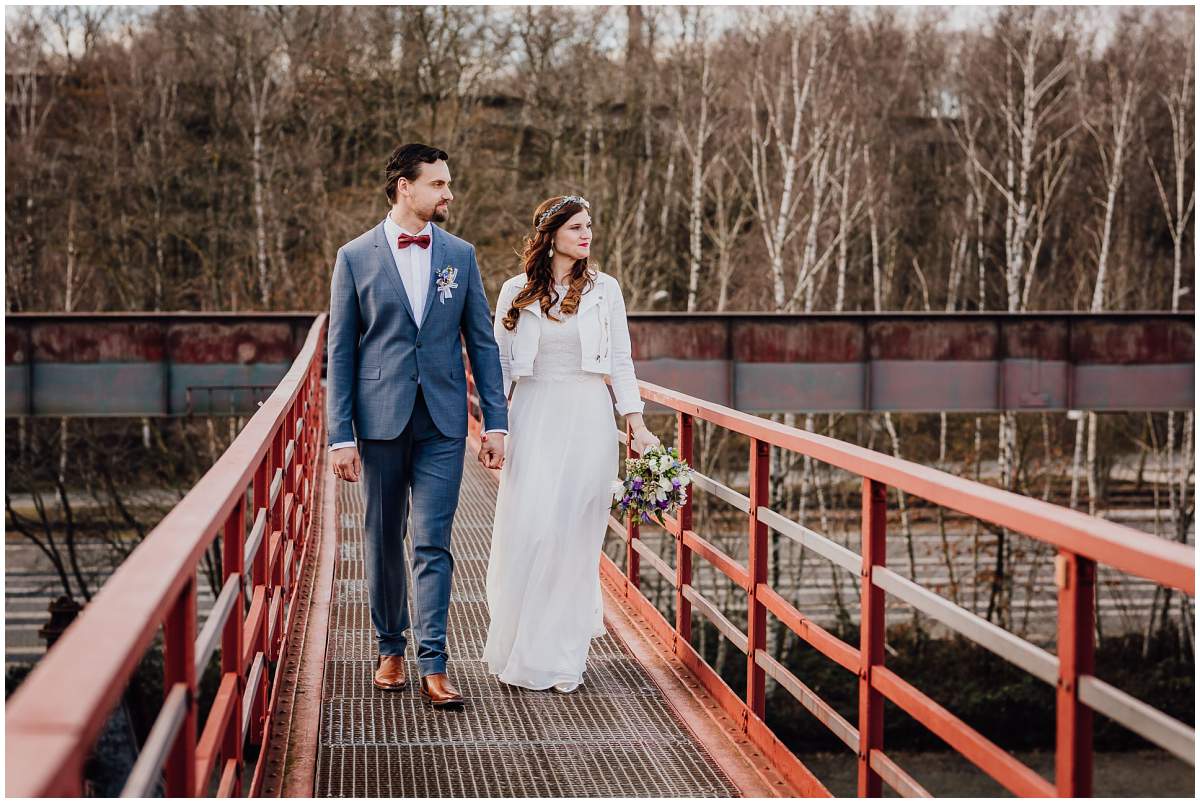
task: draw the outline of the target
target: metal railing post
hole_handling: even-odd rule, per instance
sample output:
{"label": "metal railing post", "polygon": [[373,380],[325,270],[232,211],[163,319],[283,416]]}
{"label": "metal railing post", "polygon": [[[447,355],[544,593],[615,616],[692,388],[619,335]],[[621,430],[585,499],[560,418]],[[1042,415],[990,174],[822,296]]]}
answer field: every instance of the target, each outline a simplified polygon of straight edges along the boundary
{"label": "metal railing post", "polygon": [[[640,525],[638,517],[629,512],[626,522],[627,535],[626,562],[626,579],[635,588],[640,588],[640,556],[634,547],[634,543],[640,536]],[[640,456],[633,447],[633,437],[631,427],[627,422],[626,429],[627,443],[627,454],[629,458],[636,458]]]}
{"label": "metal railing post", "polygon": [[[695,488],[688,488],[686,502],[678,512],[678,530],[675,534],[676,540],[676,578],[675,627],[677,638],[685,643],[690,643],[691,635],[691,603],[683,594],[684,586],[692,583],[692,551],[684,544],[683,532],[693,528],[693,500]],[[682,460],[691,465],[693,461],[693,417],[685,413],[677,413],[677,448]]]}
{"label": "metal railing post", "polygon": [[862,555],[860,633],[859,706],[858,797],[882,797],[882,779],[870,766],[871,751],[883,749],[883,697],[872,686],[872,669],[884,664],[885,616],[885,593],[872,584],[872,569],[886,565],[886,485],[864,477],[862,496]]}
{"label": "metal railing post", "polygon": [[198,719],[197,680],[194,662],[197,619],[196,581],[193,575],[185,584],[164,619],[164,700],[176,683],[184,683],[187,690],[186,712],[183,723],[163,767],[166,797],[190,797],[194,794],[196,773],[195,761],[197,742]]}
{"label": "metal railing post", "polygon": [[756,651],[766,649],[766,609],[758,597],[758,585],[767,583],[768,533],[766,524],[758,520],[758,506],[769,506],[769,466],[770,444],[755,438],[750,442],[749,477],[749,551],[748,568],[749,580],[747,618],[747,673],[746,704],[749,711],[761,719],[765,717],[765,672],[756,659]]}
{"label": "metal railing post", "polygon": [[[253,487],[254,520],[260,510],[265,510],[265,522],[262,538],[254,557],[251,569],[252,592],[261,586],[264,590],[264,602],[269,603],[270,593],[268,557],[272,512],[269,503],[272,449],[268,449],[254,474]],[[267,706],[268,673],[263,671],[258,682],[258,688],[254,691],[249,736],[251,744],[261,745]],[[269,654],[267,643],[268,623],[264,623],[258,646],[266,659]]]}
{"label": "metal railing post", "polygon": [[241,772],[243,757],[241,733],[242,711],[242,697],[245,687],[247,669],[243,664],[242,646],[244,627],[245,606],[242,588],[246,582],[244,562],[245,538],[245,495],[244,491],[224,524],[222,539],[223,577],[225,581],[236,573],[239,577],[239,588],[234,608],[223,629],[221,645],[221,671],[223,676],[233,672],[237,679],[234,713],[222,744],[222,757],[226,760],[233,758],[238,771],[233,794],[241,796]]}
{"label": "metal railing post", "polygon": [[[271,537],[265,542],[268,549],[268,592],[265,599],[268,621],[264,631],[264,655],[267,661],[274,662],[278,660],[284,630],[282,623],[284,604],[283,593],[286,589],[284,583],[284,561],[286,553],[287,535],[283,518],[287,471],[284,467],[286,417],[273,436],[270,449],[273,467],[268,479],[273,485],[275,472],[282,468],[283,478],[271,509],[269,533]],[[272,614],[272,608],[278,592],[280,603]],[[278,555],[270,543],[278,537]]]}
{"label": "metal railing post", "polygon": [[1095,582],[1096,567],[1093,561],[1063,550],[1056,558],[1056,582],[1058,586],[1058,647],[1059,669],[1056,696],[1056,783],[1058,795],[1066,797],[1089,797],[1092,793],[1093,770],[1092,737],[1093,716],[1091,708],[1079,700],[1079,676],[1094,673]]}

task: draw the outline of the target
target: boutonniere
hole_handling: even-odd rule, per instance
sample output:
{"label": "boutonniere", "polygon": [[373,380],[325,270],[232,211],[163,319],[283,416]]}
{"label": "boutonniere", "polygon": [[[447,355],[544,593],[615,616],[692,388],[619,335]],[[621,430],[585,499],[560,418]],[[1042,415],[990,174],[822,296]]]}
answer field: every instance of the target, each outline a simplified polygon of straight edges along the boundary
{"label": "boutonniere", "polygon": [[436,284],[439,295],[440,302],[444,304],[447,299],[452,297],[451,290],[457,288],[456,278],[458,273],[457,268],[448,265],[440,269],[436,274]]}

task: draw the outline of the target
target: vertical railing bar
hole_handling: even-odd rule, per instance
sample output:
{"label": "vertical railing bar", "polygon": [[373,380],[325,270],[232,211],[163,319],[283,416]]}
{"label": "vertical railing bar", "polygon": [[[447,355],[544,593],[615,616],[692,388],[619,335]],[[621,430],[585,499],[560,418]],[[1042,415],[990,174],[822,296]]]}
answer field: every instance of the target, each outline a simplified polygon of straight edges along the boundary
{"label": "vertical railing bar", "polygon": [[859,699],[858,797],[882,797],[882,778],[872,767],[870,761],[871,751],[883,749],[883,697],[873,688],[871,675],[874,667],[883,665],[885,632],[885,592],[872,582],[872,568],[886,565],[886,485],[863,477],[862,496],[862,553]]}
{"label": "vertical railing bar", "polygon": [[748,712],[761,719],[765,719],[765,672],[755,659],[756,650],[766,651],[766,610],[758,595],[758,586],[767,582],[768,531],[766,525],[758,519],[758,507],[769,505],[769,469],[770,443],[752,437],[750,444],[749,475],[750,509],[748,513],[749,531],[749,558],[748,562],[749,588],[747,611],[747,634],[748,638],[746,703]]}
{"label": "vertical railing bar", "polygon": [[169,752],[164,768],[165,792],[168,797],[184,797],[193,795],[195,780],[195,759],[198,727],[197,680],[194,662],[197,613],[196,580],[194,572],[187,580],[164,620],[164,690],[169,691],[181,682],[187,690],[187,707],[182,728]]}
{"label": "vertical railing bar", "polygon": [[[264,589],[264,605],[268,599],[269,588],[268,565],[269,536],[272,526],[273,512],[269,504],[269,478],[272,474],[273,449],[268,448],[255,472],[253,484],[253,495],[255,510],[265,510],[265,524],[263,528],[262,541],[256,549],[251,570],[253,589],[260,587]],[[250,673],[247,689],[252,705],[243,713],[248,722],[254,725],[250,730],[249,737],[252,744],[260,745],[263,731],[261,725],[266,713],[265,672],[258,674]],[[266,654],[264,635],[260,635],[258,649]],[[264,623],[263,632],[267,629]]]}
{"label": "vertical railing bar", "polygon": [[1088,797],[1092,794],[1093,770],[1092,741],[1093,711],[1079,699],[1079,677],[1094,674],[1095,579],[1096,567],[1093,561],[1064,550],[1056,558],[1056,583],[1058,587],[1058,642],[1059,674],[1056,695],[1056,785],[1059,796]]}
{"label": "vertical railing bar", "polygon": [[[222,747],[222,759],[232,759],[236,768],[234,780],[234,795],[241,796],[241,771],[243,756],[240,726],[243,717],[242,706],[242,696],[245,688],[247,668],[243,664],[242,647],[245,611],[244,596],[239,592],[234,612],[224,627],[222,639],[221,666],[222,674],[234,673],[237,678],[237,696],[232,724],[226,733]],[[245,521],[245,494],[244,489],[225,524],[223,535],[223,573],[226,578],[235,575],[244,578],[244,563],[246,530]]]}
{"label": "vertical railing bar", "polygon": [[[676,579],[675,622],[676,638],[685,644],[691,644],[691,603],[683,594],[684,587],[692,583],[692,556],[690,548],[684,543],[683,532],[693,529],[693,505],[694,489],[688,487],[686,501],[679,511],[678,526],[674,534],[676,539]],[[680,412],[677,416],[677,449],[682,460],[691,466],[693,462],[694,423],[692,415]]]}
{"label": "vertical railing bar", "polygon": [[[627,516],[626,526],[627,530],[626,549],[626,577],[629,584],[634,588],[640,588],[640,555],[633,546],[635,539],[640,538],[640,523],[637,516],[630,512]],[[640,456],[633,446],[633,438],[631,425],[627,422],[626,427],[627,443],[627,454],[630,459],[635,459]]]}

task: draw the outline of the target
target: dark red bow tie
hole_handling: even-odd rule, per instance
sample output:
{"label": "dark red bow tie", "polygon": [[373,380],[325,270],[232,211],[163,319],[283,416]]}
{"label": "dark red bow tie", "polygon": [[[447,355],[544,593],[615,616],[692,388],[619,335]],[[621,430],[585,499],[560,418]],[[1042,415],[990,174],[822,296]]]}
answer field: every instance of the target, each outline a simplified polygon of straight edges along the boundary
{"label": "dark red bow tie", "polygon": [[404,249],[413,244],[417,245],[423,249],[427,249],[430,245],[431,239],[431,235],[424,235],[412,236],[402,232],[398,237],[397,245],[399,249]]}

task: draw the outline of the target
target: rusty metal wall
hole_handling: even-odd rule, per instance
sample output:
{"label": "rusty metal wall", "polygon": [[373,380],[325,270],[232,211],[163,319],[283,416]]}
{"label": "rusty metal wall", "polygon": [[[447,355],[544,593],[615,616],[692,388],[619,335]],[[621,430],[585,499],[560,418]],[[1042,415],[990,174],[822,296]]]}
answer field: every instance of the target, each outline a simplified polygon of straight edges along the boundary
{"label": "rusty metal wall", "polygon": [[[1194,323],[1192,313],[1058,313],[863,313],[783,315],[764,313],[631,313],[630,324],[635,363],[641,379],[747,412],[987,411],[1086,410],[1108,411],[1190,409],[1194,407]],[[193,387],[193,413],[252,412],[253,394],[197,390],[209,386],[271,387],[284,374],[314,314],[298,313],[18,314],[6,316],[6,415],[178,415],[188,412],[187,387]]]}
{"label": "rusty metal wall", "polygon": [[11,314],[5,318],[5,412],[7,416],[158,416],[188,413],[188,388],[192,388],[193,413],[250,414],[287,372],[315,317],[313,313],[135,313],[115,314]]}
{"label": "rusty metal wall", "polygon": [[1194,405],[1194,325],[1192,313],[940,313],[860,313],[800,315],[643,313],[631,315],[631,338],[639,378],[747,412],[961,411],[1042,410],[1150,410],[1191,409]]}

